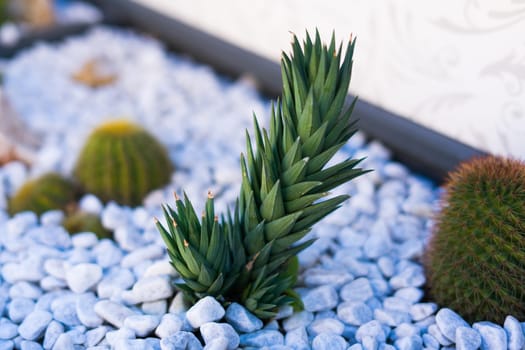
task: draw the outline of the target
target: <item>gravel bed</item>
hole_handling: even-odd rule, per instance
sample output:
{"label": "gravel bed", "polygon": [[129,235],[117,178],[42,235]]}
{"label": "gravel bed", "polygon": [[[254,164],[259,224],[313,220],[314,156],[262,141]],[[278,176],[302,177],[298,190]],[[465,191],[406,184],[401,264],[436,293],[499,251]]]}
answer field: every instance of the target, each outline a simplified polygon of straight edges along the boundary
{"label": "gravel bed", "polygon": [[[94,5],[81,1],[55,0],[54,3],[56,25],[65,25],[73,23],[92,23],[100,21],[102,18],[102,13]],[[8,21],[0,25],[0,44],[3,45],[10,46],[14,45],[29,32],[29,33],[35,28],[29,28],[27,24]]]}
{"label": "gravel bed", "polygon": [[[215,193],[218,212],[233,204],[240,185],[239,154],[244,148],[244,128],[251,129],[251,113],[255,112],[263,126],[268,123],[269,101],[262,99],[247,78],[233,81],[219,77],[209,68],[167,53],[159,42],[130,32],[104,27],[54,45],[41,44],[19,55],[5,66],[5,92],[27,123],[45,135],[44,144],[30,170],[20,163],[12,162],[0,168],[0,349],[234,349],[370,349],[504,349],[521,349],[525,342],[521,323],[510,315],[502,326],[483,321],[470,326],[454,312],[424,299],[424,270],[419,262],[432,224],[431,217],[436,207],[439,189],[428,180],[412,173],[401,164],[391,160],[389,151],[376,141],[368,142],[362,133],[356,134],[337,157],[367,157],[364,166],[375,171],[342,186],[336,192],[353,195],[350,200],[314,228],[310,235],[319,239],[300,255],[301,273],[297,290],[303,298],[305,310],[297,313],[284,307],[274,321],[264,324],[240,305],[232,304],[225,309],[210,296],[189,307],[185,305],[171,283],[177,276],[169,264],[164,244],[154,225],[153,216],[161,217],[160,204],[173,204],[173,192],[186,191],[200,212],[209,189]],[[176,168],[170,185],[149,194],[142,207],[130,208],[111,203],[103,204],[93,195],[85,195],[80,202],[81,209],[99,214],[105,227],[114,231],[115,240],[98,240],[93,233],[85,232],[71,236],[59,225],[64,213],[52,210],[38,217],[30,211],[10,217],[5,213],[6,201],[27,178],[49,171],[69,174],[82,144],[93,127],[105,119],[123,116],[134,119],[150,130],[167,146]],[[73,82],[70,75],[84,62],[94,57],[105,57],[113,62],[119,79],[112,85],[92,90]]]}

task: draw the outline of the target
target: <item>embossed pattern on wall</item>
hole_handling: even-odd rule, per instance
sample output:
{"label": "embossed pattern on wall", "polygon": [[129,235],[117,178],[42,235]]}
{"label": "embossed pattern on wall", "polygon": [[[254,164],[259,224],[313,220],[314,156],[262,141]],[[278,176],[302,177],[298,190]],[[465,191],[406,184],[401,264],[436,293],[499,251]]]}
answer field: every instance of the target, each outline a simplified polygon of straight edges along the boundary
{"label": "embossed pattern on wall", "polygon": [[355,69],[352,84],[352,92],[373,103],[485,151],[525,159],[525,0],[448,0],[436,2],[424,2],[415,0],[334,0],[321,3],[313,0],[275,0],[257,1],[227,0],[216,2],[201,0],[134,0],[174,15],[228,40],[273,59],[280,59],[280,49],[289,46],[290,30],[301,36],[305,29],[318,28],[324,37],[328,37],[334,29],[339,39],[347,37],[352,33],[358,37]]}

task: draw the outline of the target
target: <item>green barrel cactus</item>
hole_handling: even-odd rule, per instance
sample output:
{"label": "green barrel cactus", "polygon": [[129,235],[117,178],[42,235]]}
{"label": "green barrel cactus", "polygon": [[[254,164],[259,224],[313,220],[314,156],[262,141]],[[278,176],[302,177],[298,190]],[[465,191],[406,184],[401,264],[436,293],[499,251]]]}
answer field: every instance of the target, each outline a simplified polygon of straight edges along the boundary
{"label": "green barrel cactus", "polygon": [[71,234],[82,232],[92,232],[96,234],[99,239],[106,238],[113,238],[111,232],[105,229],[102,224],[99,216],[92,213],[82,211],[78,211],[69,215],[63,220],[62,224],[67,231]]}
{"label": "green barrel cactus", "polygon": [[8,206],[8,210],[11,215],[23,211],[32,211],[40,215],[49,210],[58,209],[67,212],[69,208],[75,205],[77,190],[73,182],[57,173],[48,173],[36,178],[28,181],[18,189],[18,191],[9,199]]}
{"label": "green barrel cactus", "polygon": [[470,322],[486,320],[502,324],[507,315],[512,315],[520,319],[525,319],[525,162],[493,156],[483,158],[478,158],[463,164],[455,171],[450,174],[445,190],[441,209],[437,216],[435,229],[427,247],[424,259],[428,290],[431,298],[441,306],[452,308]]}
{"label": "green barrel cactus", "polygon": [[140,204],[147,193],[168,183],[174,168],[168,156],[166,149],[148,132],[143,128],[136,124],[124,119],[108,121],[95,129],[89,137],[80,154],[73,172],[75,177],[84,191],[95,194],[102,200],[106,202],[112,200],[124,205],[136,206]]}
{"label": "green barrel cactus", "polygon": [[269,130],[260,128],[256,118],[253,139],[247,134],[247,151],[241,157],[242,186],[234,211],[219,218],[213,213],[213,196],[209,196],[201,222],[187,199],[176,199],[176,209],[165,206],[166,227],[158,223],[159,230],[166,244],[173,265],[185,282],[179,286],[193,301],[209,294],[226,303],[233,301],[240,302],[261,319],[270,319],[282,305],[298,305],[300,301],[293,289],[298,273],[297,254],[311,244],[314,240],[302,240],[314,224],[338,208],[349,197],[343,194],[326,199],[331,189],[367,172],[357,167],[361,159],[347,159],[336,164],[326,165],[357,130],[355,122],[351,117],[356,100],[348,106],[344,105],[350,81],[355,40],[350,40],[343,54],[342,45],[337,47],[333,36],[329,46],[323,45],[318,33],[313,41],[308,34],[303,45],[294,37],[292,56],[283,54],[282,63],[283,95],[272,108]]}

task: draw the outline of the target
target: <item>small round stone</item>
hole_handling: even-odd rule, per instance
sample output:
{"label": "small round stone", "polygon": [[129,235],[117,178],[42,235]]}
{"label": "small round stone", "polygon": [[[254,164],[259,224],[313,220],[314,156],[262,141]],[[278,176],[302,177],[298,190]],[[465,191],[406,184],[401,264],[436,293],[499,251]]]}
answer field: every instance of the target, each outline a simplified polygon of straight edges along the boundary
{"label": "small round stone", "polygon": [[264,323],[258,318],[241,305],[237,303],[233,303],[226,309],[225,318],[228,323],[232,325],[236,330],[240,332],[247,333],[253,332],[262,328]]}
{"label": "small round stone", "polygon": [[35,310],[28,315],[20,325],[18,329],[19,334],[25,339],[30,340],[35,340],[44,334],[46,328],[52,319],[52,314],[46,311],[40,310]]}
{"label": "small round stone", "polygon": [[205,323],[210,322],[214,322],[219,320],[225,315],[225,311],[221,304],[217,300],[210,296],[208,296],[201,299],[193,306],[188,310],[186,314],[186,318],[191,326],[195,328],[198,328]]}
{"label": "small round stone", "polygon": [[83,293],[93,287],[99,282],[102,277],[102,269],[99,265],[88,263],[82,263],[69,268],[66,272],[66,281],[69,287],[73,292],[78,293]]}
{"label": "small round stone", "polygon": [[347,349],[348,345],[343,337],[335,334],[327,333],[317,335],[312,342],[312,350],[343,350]]}
{"label": "small round stone", "polygon": [[438,311],[436,315],[436,323],[440,330],[442,334],[453,342],[455,342],[456,329],[461,326],[465,327],[469,327],[469,324],[456,313],[450,309],[444,308]]}
{"label": "small round stone", "polygon": [[312,312],[321,311],[331,309],[337,306],[338,301],[338,297],[337,292],[333,286],[329,285],[325,285],[310,290],[303,298],[304,310]]}
{"label": "small round stone", "polygon": [[211,322],[203,324],[200,328],[200,331],[205,343],[207,344],[211,343],[213,339],[220,338],[224,338],[228,339],[227,348],[229,350],[233,350],[237,348],[239,344],[240,340],[239,336],[230,324],[224,323],[220,323]]}

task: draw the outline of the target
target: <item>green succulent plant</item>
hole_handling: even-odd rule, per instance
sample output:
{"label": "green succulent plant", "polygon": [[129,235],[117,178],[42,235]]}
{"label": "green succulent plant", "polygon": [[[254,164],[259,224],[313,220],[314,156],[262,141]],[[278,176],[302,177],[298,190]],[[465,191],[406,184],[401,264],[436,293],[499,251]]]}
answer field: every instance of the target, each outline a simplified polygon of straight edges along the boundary
{"label": "green succulent plant", "polygon": [[101,125],[92,132],[80,154],[74,169],[74,175],[85,192],[96,194],[103,201],[113,200],[121,204],[134,206],[140,204],[147,193],[168,183],[174,168],[169,158],[166,150],[152,135],[143,128],[136,124],[124,119],[120,119],[107,122]]}
{"label": "green succulent plant", "polygon": [[430,297],[439,304],[454,309],[470,322],[486,320],[501,324],[507,315],[512,315],[520,319],[525,319],[525,289],[523,283],[525,272],[525,162],[493,156],[475,159],[460,165],[458,169],[450,174],[446,184],[441,209],[437,216],[435,228],[424,255],[426,276]]}
{"label": "green succulent plant", "polygon": [[70,206],[74,205],[77,194],[77,190],[73,183],[69,180],[56,173],[48,173],[36,178],[28,181],[20,187],[16,193],[10,199],[8,203],[8,210],[11,215],[23,211],[32,211],[40,215],[45,212],[50,210],[57,209],[67,211]]}
{"label": "green succulent plant", "polygon": [[158,223],[159,230],[167,246],[172,263],[185,281],[180,286],[189,298],[195,300],[208,294],[226,302],[235,301],[242,303],[259,318],[268,319],[274,316],[279,307],[299,301],[293,289],[298,273],[297,254],[311,244],[313,240],[302,240],[314,224],[339,207],[349,196],[341,195],[325,199],[332,189],[366,172],[356,167],[362,159],[349,159],[330,166],[326,165],[356,131],[356,123],[350,119],[356,100],[346,108],[345,103],[350,81],[355,40],[349,41],[344,57],[341,43],[338,49],[333,35],[329,46],[323,45],[318,32],[313,42],[308,34],[302,46],[294,36],[292,56],[283,54],[281,65],[283,85],[282,99],[277,101],[272,107],[269,131],[261,128],[254,116],[254,140],[246,131],[246,153],[241,155],[242,186],[234,210],[219,219],[215,217],[212,198],[208,199],[201,224],[195,214],[188,199],[176,199],[176,209],[164,206],[167,228]]}
{"label": "green succulent plant", "polygon": [[103,226],[99,217],[99,216],[92,213],[81,211],[77,211],[69,215],[65,218],[62,224],[67,231],[72,234],[83,232],[92,232],[96,234],[99,239],[107,238],[111,238],[113,237],[110,231],[106,230]]}

